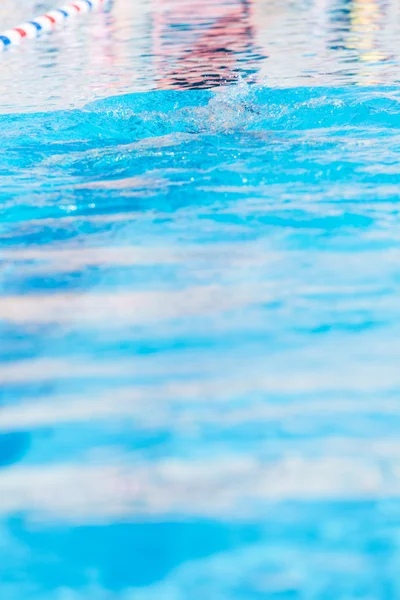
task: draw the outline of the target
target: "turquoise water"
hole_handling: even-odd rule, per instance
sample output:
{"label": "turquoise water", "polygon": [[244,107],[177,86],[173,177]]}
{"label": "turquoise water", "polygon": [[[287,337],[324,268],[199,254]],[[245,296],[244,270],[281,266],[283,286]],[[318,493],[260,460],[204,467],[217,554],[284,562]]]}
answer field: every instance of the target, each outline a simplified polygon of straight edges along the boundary
{"label": "turquoise water", "polygon": [[222,87],[219,69],[210,74],[185,68],[184,86],[171,77],[160,86],[146,80],[149,88],[107,97],[52,110],[38,102],[36,109],[4,110],[1,116],[0,194],[0,600],[350,600],[394,600],[400,597],[399,370],[399,207],[400,92],[396,82],[359,86],[354,75],[345,86],[332,76],[331,84],[276,86],[258,75],[254,60],[264,64],[263,51],[234,50],[248,69],[234,68]]}

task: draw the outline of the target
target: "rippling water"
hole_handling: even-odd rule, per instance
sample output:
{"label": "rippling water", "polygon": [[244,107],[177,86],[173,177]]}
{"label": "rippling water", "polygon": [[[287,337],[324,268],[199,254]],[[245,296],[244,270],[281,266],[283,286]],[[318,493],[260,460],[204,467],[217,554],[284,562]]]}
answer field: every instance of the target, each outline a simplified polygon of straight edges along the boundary
{"label": "rippling water", "polygon": [[[107,13],[93,15],[46,39],[1,56],[0,75],[8,93],[1,98],[0,214],[0,600],[105,600],[396,599],[400,597],[400,446],[398,438],[400,415],[399,200],[400,92],[398,85],[397,2],[364,1],[279,3],[155,1],[142,4],[119,0]],[[13,4],[4,3],[4,20],[13,25]]]}

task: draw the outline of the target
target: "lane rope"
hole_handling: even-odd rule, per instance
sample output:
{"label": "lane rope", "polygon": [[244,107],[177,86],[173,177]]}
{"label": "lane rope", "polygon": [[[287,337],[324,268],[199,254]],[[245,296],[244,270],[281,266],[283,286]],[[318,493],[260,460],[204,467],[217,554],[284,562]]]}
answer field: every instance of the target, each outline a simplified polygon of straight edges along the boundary
{"label": "lane rope", "polygon": [[36,18],[4,32],[0,33],[0,52],[12,46],[20,44],[23,40],[39,38],[42,34],[51,32],[68,20],[81,14],[87,13],[98,9],[106,4],[107,0],[75,0]]}

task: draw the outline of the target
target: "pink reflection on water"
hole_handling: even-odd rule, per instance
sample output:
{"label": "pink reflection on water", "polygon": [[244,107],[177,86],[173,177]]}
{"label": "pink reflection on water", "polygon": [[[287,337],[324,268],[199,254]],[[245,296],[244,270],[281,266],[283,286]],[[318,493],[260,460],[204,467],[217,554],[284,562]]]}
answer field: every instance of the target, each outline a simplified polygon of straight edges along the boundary
{"label": "pink reflection on water", "polygon": [[[257,70],[257,62],[261,57],[254,45],[254,34],[252,20],[253,0],[222,1],[217,3],[213,0],[190,2],[186,0],[154,0],[153,13],[154,20],[153,29],[153,52],[155,59],[158,88],[193,88],[200,87],[205,88],[224,83],[236,82],[240,74],[248,74]],[[245,71],[242,62],[246,60]]]}

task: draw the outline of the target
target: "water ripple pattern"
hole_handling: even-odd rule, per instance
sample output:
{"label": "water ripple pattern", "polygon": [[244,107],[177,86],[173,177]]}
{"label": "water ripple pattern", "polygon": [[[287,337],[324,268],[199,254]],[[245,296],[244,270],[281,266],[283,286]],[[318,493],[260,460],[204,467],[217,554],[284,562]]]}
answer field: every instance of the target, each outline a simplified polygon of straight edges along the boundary
{"label": "water ripple pattern", "polygon": [[[255,46],[234,50],[247,66],[221,87],[219,62],[210,74],[182,65],[183,84],[178,86],[171,56],[163,49],[163,89],[119,93],[71,108],[7,111],[1,115],[0,196],[0,592],[1,600],[388,600],[400,598],[400,490],[399,203],[400,93],[397,85],[323,85],[274,86],[254,80]],[[345,3],[345,10],[361,10],[359,2]],[[194,34],[188,24],[183,36]]]}

